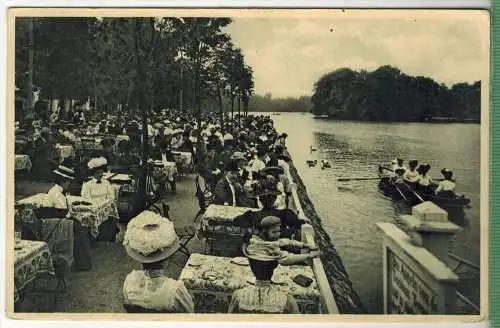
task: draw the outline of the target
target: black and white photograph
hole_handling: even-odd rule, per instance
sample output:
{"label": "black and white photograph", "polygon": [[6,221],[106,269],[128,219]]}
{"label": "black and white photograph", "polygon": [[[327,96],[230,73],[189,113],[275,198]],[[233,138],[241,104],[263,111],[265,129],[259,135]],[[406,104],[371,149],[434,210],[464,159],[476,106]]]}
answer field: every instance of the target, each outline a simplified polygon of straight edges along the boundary
{"label": "black and white photograph", "polygon": [[285,320],[300,320],[317,315],[431,315],[479,318],[487,307],[488,175],[488,108],[490,45],[490,17],[486,10],[273,9],[51,9],[9,9],[8,134],[9,215],[7,219],[7,314],[11,319],[51,314],[115,315],[126,320],[130,314],[161,318],[163,314],[248,315],[282,315]]}

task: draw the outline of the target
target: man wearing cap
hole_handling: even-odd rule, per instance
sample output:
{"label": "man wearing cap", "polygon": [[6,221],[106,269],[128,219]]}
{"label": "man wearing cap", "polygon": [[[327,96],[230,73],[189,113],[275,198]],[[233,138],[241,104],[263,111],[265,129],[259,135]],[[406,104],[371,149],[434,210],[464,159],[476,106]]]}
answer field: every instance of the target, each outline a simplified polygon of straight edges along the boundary
{"label": "man wearing cap", "polygon": [[253,244],[243,248],[243,252],[249,260],[249,266],[255,277],[255,284],[238,290],[233,293],[231,301],[229,305],[228,313],[290,314],[295,314],[300,313],[297,303],[293,296],[282,291],[279,287],[272,283],[272,278],[274,271],[278,266],[278,262],[282,257],[282,252],[271,245],[257,245]]}
{"label": "man wearing cap", "polygon": [[[261,220],[257,227],[258,231],[258,234],[254,234],[249,240],[248,245],[252,245],[255,247],[273,247],[282,254],[278,261],[279,263],[285,265],[292,265],[305,262],[307,260],[319,256],[319,252],[317,251],[317,247],[298,241],[286,238],[281,238],[281,219],[275,216],[267,216]],[[306,249],[311,252],[304,254],[295,254],[284,250],[285,249]]]}
{"label": "man wearing cap", "polygon": [[214,203],[218,205],[239,206],[245,206],[246,202],[244,198],[243,190],[242,186],[238,182],[238,163],[234,160],[230,160],[226,167],[226,176],[218,182],[215,188],[215,196]]}
{"label": "man wearing cap", "polygon": [[179,239],[175,232],[173,223],[157,214],[149,211],[144,211],[130,221],[125,232],[123,244],[128,255],[135,260],[142,263],[143,270],[135,270],[128,274],[123,284],[124,306],[128,312],[194,313],[193,299],[183,282],[168,277],[163,274],[166,260],[176,252],[180,246]]}

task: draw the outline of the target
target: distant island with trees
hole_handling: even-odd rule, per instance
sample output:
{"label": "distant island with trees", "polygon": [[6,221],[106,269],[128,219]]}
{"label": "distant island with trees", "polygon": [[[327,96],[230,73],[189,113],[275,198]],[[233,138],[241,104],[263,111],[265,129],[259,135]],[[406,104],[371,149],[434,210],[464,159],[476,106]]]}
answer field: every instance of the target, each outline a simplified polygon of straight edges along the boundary
{"label": "distant island with trees", "polygon": [[481,81],[477,81],[471,84],[467,83],[458,83],[448,87],[444,84],[440,84],[430,78],[421,76],[413,77],[401,72],[398,68],[390,66],[382,66],[370,73],[365,70],[357,71],[347,68],[341,68],[324,75],[314,84],[314,93],[312,97],[304,96],[297,98],[274,98],[269,94],[263,96],[254,94],[249,101],[249,111],[276,112],[310,112],[318,116],[342,120],[409,122],[441,121],[456,122],[479,122],[481,114]]}
{"label": "distant island with trees", "polygon": [[311,99],[310,96],[303,96],[296,98],[292,97],[282,98],[273,98],[271,93],[266,93],[264,96],[260,95],[251,95],[249,102],[249,111],[260,112],[310,112],[312,107]]}

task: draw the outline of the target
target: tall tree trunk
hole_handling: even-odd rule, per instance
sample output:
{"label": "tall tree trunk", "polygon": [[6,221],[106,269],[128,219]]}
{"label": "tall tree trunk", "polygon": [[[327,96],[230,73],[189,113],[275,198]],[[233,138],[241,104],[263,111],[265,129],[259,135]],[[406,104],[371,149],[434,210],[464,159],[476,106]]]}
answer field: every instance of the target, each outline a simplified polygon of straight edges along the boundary
{"label": "tall tree trunk", "polygon": [[234,95],[231,95],[231,134],[233,134],[234,130],[234,97],[235,99]]}
{"label": "tall tree trunk", "polygon": [[238,101],[238,127],[241,128],[241,98],[239,95],[237,99]]}
{"label": "tall tree trunk", "polygon": [[148,129],[147,118],[148,114],[145,102],[144,88],[143,87],[146,81],[144,81],[144,76],[142,66],[142,57],[139,49],[142,48],[142,37],[141,35],[142,31],[140,18],[136,18],[135,23],[135,53],[137,65],[137,86],[139,89],[139,106],[141,111],[142,117],[142,157],[141,155],[142,163],[139,173],[139,180],[138,191],[136,195],[136,210],[140,211],[145,208],[146,202],[147,170],[148,160]]}
{"label": "tall tree trunk", "polygon": [[34,105],[33,82],[33,72],[34,50],[34,41],[33,30],[34,18],[30,18],[28,24],[28,36],[29,40],[28,53],[28,73],[27,86],[28,108],[33,111]]}
{"label": "tall tree trunk", "polygon": [[184,84],[183,81],[183,55],[181,51],[181,58],[180,77],[180,81],[179,100],[179,107],[181,114],[183,111],[183,88]]}
{"label": "tall tree trunk", "polygon": [[219,85],[217,86],[218,98],[218,103],[220,111],[220,123],[221,127],[224,127],[224,113],[223,109],[222,94],[221,90]]}

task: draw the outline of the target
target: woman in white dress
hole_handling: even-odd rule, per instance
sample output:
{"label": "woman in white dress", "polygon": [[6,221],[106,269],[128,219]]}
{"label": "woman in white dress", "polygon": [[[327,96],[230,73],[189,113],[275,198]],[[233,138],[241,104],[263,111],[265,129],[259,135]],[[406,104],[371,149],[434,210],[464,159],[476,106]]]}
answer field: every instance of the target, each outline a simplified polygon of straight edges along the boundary
{"label": "woman in white dress", "polygon": [[167,219],[155,213],[148,211],[144,211],[129,222],[123,244],[129,256],[142,264],[142,270],[134,270],[127,275],[123,285],[124,305],[127,312],[143,313],[149,312],[184,313],[194,313],[194,302],[192,297],[182,281],[173,279],[164,275],[163,270],[166,260],[174,254],[180,246],[178,237],[175,232],[173,223]]}
{"label": "woman in white dress", "polygon": [[441,172],[444,177],[444,180],[440,182],[438,186],[435,191],[435,194],[441,196],[446,197],[450,197],[450,198],[455,196],[455,189],[456,185],[454,180],[453,182],[453,173],[452,171],[445,168],[441,171]]}
{"label": "woman in white dress", "polygon": [[[117,199],[117,189],[108,180],[103,178],[104,172],[107,167],[107,161],[103,156],[98,158],[94,158],[88,162],[88,166],[93,176],[90,180],[84,183],[82,187],[81,196],[94,205],[100,207],[107,203],[112,202],[116,205]],[[100,225],[98,238],[96,239],[108,242],[114,242],[119,229],[117,225],[116,218],[110,217]]]}

